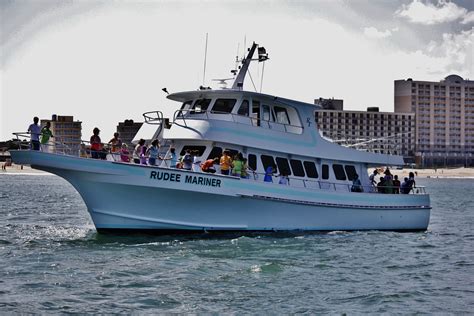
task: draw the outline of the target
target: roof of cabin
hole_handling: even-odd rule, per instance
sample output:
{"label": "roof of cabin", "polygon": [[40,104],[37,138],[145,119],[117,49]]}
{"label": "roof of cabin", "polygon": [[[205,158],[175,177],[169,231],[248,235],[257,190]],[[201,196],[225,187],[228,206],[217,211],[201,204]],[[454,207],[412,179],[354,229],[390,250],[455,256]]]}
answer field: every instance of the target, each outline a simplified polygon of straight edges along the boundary
{"label": "roof of cabin", "polygon": [[173,93],[167,96],[167,98],[174,101],[183,102],[190,100],[206,97],[220,96],[229,94],[230,95],[243,95],[249,97],[254,97],[263,99],[267,99],[285,104],[297,106],[307,106],[318,109],[322,108],[318,105],[313,104],[290,99],[279,97],[271,95],[248,91],[243,91],[230,89],[214,90],[208,90],[204,90],[188,91]]}

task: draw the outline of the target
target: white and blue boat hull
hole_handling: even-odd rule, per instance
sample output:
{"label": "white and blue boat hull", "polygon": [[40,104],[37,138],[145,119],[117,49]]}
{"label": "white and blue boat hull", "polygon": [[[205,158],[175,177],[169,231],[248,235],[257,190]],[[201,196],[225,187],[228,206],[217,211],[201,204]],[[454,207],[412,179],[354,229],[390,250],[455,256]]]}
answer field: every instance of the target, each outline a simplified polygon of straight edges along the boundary
{"label": "white and blue boat hull", "polygon": [[50,172],[62,177],[72,184],[82,197],[98,231],[121,231],[166,232],[175,231],[293,231],[374,230],[415,231],[426,230],[429,222],[430,214],[429,194],[392,194],[358,193],[293,187],[251,180],[172,169],[111,162],[33,151],[12,151],[12,156],[15,162],[21,164],[29,164],[38,169]]}

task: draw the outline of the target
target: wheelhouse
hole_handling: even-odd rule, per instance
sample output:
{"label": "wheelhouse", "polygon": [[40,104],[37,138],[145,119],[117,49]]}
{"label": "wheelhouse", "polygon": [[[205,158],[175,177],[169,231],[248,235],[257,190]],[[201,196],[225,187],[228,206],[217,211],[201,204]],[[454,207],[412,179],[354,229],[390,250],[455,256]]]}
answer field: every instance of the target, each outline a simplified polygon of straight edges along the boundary
{"label": "wheelhouse", "polygon": [[226,93],[212,93],[208,92],[195,97],[196,93],[182,94],[177,98],[169,97],[174,100],[185,98],[180,108],[175,114],[174,120],[201,119],[231,121],[236,123],[289,133],[298,134],[303,134],[303,124],[297,109],[293,106],[285,103],[276,98],[273,98],[242,93],[232,93],[229,91]]}

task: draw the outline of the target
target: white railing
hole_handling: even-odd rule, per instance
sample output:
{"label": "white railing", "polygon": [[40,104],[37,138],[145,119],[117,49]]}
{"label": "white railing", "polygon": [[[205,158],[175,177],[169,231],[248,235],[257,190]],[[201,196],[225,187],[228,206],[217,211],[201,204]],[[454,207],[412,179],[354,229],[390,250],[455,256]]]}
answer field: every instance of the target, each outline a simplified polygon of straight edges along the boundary
{"label": "white railing", "polygon": [[[81,158],[92,159],[92,153],[97,153],[98,159],[104,161],[104,163],[111,162],[116,162],[127,163],[122,160],[122,153],[118,152],[111,152],[112,146],[108,144],[103,144],[103,150],[99,151],[90,150],[89,141],[82,140],[79,149],[72,148],[61,142],[56,141],[41,145],[40,150],[46,152],[74,156],[80,156]],[[306,179],[288,176],[289,186],[294,187],[306,188],[308,189],[351,192],[353,187],[353,183],[339,183],[319,180]],[[230,175],[221,175],[217,169],[216,173],[220,175],[218,176],[236,178],[242,180],[254,181],[259,182],[264,182],[265,173],[260,173],[248,168],[248,178],[235,177]],[[31,150],[30,144],[20,140],[20,137],[29,139],[32,135],[23,131],[18,133],[13,133],[17,138],[19,150]],[[167,157],[169,152],[160,151],[160,155],[156,166],[163,166],[160,160],[164,162],[164,167],[173,170],[179,170],[185,172],[194,172],[190,170],[171,168],[167,159],[160,159]],[[370,185],[356,185],[361,189],[359,193],[376,193],[380,194],[377,187]],[[426,194],[425,186],[417,186],[410,189],[409,194]],[[272,174],[272,183],[278,183],[280,176]],[[386,191],[388,189],[392,191],[399,189],[398,187],[389,187],[385,186],[382,188]],[[128,155],[131,164],[133,164],[132,155],[133,149],[131,148]],[[203,175],[212,175],[208,173],[202,172]]]}

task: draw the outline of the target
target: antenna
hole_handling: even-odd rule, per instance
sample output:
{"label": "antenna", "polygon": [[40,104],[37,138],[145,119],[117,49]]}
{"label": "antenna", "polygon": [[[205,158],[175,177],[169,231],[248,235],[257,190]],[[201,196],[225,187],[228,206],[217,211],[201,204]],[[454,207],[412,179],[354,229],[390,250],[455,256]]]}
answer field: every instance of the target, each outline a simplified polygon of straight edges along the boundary
{"label": "antenna", "polygon": [[208,33],[206,33],[206,39],[205,48],[204,65],[203,76],[203,80],[202,84],[204,87],[205,82],[206,66],[207,60],[207,56],[208,40]]}

